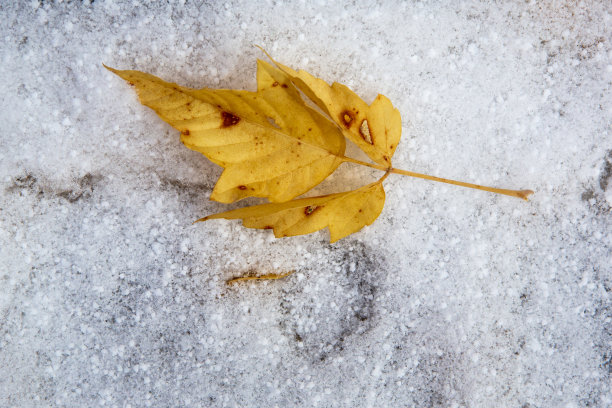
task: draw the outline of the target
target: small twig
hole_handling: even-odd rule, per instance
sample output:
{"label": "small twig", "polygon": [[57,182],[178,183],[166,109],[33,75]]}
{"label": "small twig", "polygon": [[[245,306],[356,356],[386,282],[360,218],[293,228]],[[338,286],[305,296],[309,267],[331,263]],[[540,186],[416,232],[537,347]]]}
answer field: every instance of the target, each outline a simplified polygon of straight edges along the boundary
{"label": "small twig", "polygon": [[229,285],[242,281],[257,280],[275,280],[284,278],[294,273],[295,269],[285,273],[279,274],[273,273],[257,276],[250,276],[236,277],[228,280],[225,282]]}

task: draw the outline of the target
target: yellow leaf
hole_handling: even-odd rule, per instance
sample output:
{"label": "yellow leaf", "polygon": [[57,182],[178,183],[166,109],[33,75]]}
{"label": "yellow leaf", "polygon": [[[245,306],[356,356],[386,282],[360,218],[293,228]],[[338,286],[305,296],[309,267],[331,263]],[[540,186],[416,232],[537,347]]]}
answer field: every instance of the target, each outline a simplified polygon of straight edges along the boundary
{"label": "yellow leaf", "polygon": [[315,77],[303,70],[296,71],[291,68],[274,61],[270,55],[266,53],[271,60],[284,72],[288,75],[296,86],[310,99],[333,120],[337,123],[347,138],[353,142],[361,149],[375,162],[387,167],[391,167],[391,158],[397,148],[401,135],[401,117],[399,111],[395,109],[388,98],[379,94],[371,105],[367,105],[361,98],[345,85],[335,82],[330,86],[324,81]]}
{"label": "yellow leaf", "polygon": [[[224,168],[210,199],[226,203],[252,196],[268,198],[272,203],[228,211],[203,218],[198,221],[221,218],[242,220],[246,228],[273,229],[276,237],[292,236],[306,234],[329,227],[332,243],[374,222],[381,212],[386,200],[382,182],[390,174],[398,174],[492,192],[525,199],[534,192],[530,190],[513,190],[490,187],[432,176],[391,167],[391,158],[401,137],[401,116],[386,97],[379,95],[369,106],[346,86],[335,82],[330,85],[304,71],[297,71],[275,62],[278,68],[258,59],[257,92],[229,90],[191,89],[166,82],[149,74],[136,71],[121,71],[106,67],[135,87],[142,103],[151,108],[164,120],[181,132],[181,140],[187,147],[200,152]],[[290,201],[320,183],[344,161],[384,171],[385,175],[376,182],[352,191]],[[375,163],[368,163],[345,156],[345,137],[357,144]],[[304,104],[299,89],[312,100],[331,120]],[[266,275],[267,280],[277,275]]]}
{"label": "yellow leaf", "polygon": [[383,179],[355,190],[339,193],[316,197],[299,199],[283,203],[272,203],[242,208],[208,216],[197,221],[206,221],[212,219],[242,219],[244,226],[249,228],[266,229],[273,229],[276,238],[308,234],[329,227],[331,241],[332,243],[373,223],[380,214],[383,208],[385,200],[385,194],[382,184]]}
{"label": "yellow leaf", "polygon": [[212,161],[225,168],[211,195],[212,200],[227,203],[251,196],[268,198],[274,202],[284,202],[302,194],[321,182],[343,162],[345,143],[343,135],[332,122],[304,104],[299,94],[285,73],[265,62],[258,60],[257,92],[206,89],[194,90],[166,82],[152,75],[136,71],[123,71],[107,68],[136,87],[141,103],[151,108],[166,122],[181,131],[181,140],[188,147],[202,153]]}

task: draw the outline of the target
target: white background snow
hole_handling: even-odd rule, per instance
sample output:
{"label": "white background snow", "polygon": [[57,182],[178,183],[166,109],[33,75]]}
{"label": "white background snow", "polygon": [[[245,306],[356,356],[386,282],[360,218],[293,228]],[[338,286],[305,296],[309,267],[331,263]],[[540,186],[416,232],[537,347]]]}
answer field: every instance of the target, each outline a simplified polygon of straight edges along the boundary
{"label": "white background snow", "polygon": [[[612,133],[612,6],[609,1],[424,2],[244,1],[200,5],[196,2],[38,2],[4,1],[0,3],[0,406],[215,407],[604,407],[612,405],[610,374],[612,367]],[[282,63],[349,85],[368,102],[381,92],[402,112],[403,137],[394,159],[395,167],[483,184],[535,190],[530,202],[396,175],[386,180],[387,201],[381,217],[371,226],[331,246],[326,232],[275,241],[269,231],[247,230],[238,222],[218,221],[192,225],[192,220],[227,208],[207,199],[221,169],[179,143],[178,133],[139,103],[133,90],[101,65],[140,70],[191,87],[255,89],[255,59],[264,57],[252,44],[260,44]],[[379,173],[345,164],[324,188],[336,191],[377,179]],[[283,280],[226,286],[226,279],[250,273],[279,273],[295,269],[297,273]]]}

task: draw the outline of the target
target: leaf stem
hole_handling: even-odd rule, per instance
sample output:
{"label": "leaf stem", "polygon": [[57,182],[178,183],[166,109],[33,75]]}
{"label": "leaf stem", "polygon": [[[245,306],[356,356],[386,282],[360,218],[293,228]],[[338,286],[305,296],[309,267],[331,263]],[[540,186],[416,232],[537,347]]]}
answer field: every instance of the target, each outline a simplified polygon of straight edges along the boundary
{"label": "leaf stem", "polygon": [[398,169],[392,168],[391,171],[393,173],[440,182],[464,187],[486,191],[509,196],[520,198],[527,201],[529,195],[533,194],[533,190],[511,190],[485,186],[437,177],[419,173]]}
{"label": "leaf stem", "polygon": [[391,173],[390,169],[388,170],[387,170],[383,176],[378,180],[378,183],[382,183],[389,175]]}
{"label": "leaf stem", "polygon": [[392,173],[418,178],[439,182],[465,187],[475,189],[481,190],[528,200],[529,195],[533,194],[533,191],[529,190],[511,190],[485,186],[469,183],[448,179],[428,175],[409,171],[395,168],[387,168],[381,165],[364,162],[359,160],[347,157],[343,157],[345,161],[365,166]]}

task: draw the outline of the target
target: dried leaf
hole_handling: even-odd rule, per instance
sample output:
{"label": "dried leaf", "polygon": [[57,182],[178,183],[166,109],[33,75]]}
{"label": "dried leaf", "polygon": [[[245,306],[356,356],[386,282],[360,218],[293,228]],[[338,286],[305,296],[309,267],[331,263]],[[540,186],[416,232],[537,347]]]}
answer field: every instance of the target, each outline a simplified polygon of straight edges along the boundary
{"label": "dried leaf", "polygon": [[383,208],[385,200],[385,194],[381,180],[352,191],[316,197],[299,199],[283,203],[272,203],[242,208],[208,216],[197,221],[205,221],[213,219],[242,219],[244,226],[249,228],[266,229],[273,229],[276,238],[308,234],[329,227],[330,234],[332,243],[373,223],[380,214]]}
{"label": "dried leaf", "polygon": [[[252,196],[268,198],[272,203],[233,210],[205,217],[197,221],[216,219],[242,219],[246,228],[273,229],[276,237],[292,236],[306,234],[329,227],[332,243],[374,222],[384,207],[385,195],[382,183],[389,174],[393,173],[493,192],[524,199],[534,192],[530,190],[509,190],[472,184],[394,168],[390,164],[401,135],[401,116],[386,97],[379,95],[369,106],[346,86],[336,83],[330,85],[304,71],[297,71],[275,62],[279,69],[258,59],[257,83],[257,92],[185,88],[138,71],[123,71],[107,68],[136,87],[141,102],[156,111],[160,117],[181,132],[181,140],[187,147],[200,152],[216,163],[225,168],[211,195],[211,199],[226,203]],[[316,197],[291,200],[321,182],[345,161],[385,171],[385,175],[376,182],[352,191]],[[376,164],[345,157],[345,137],[357,144]],[[305,104],[296,86],[320,108],[329,119]]]}

